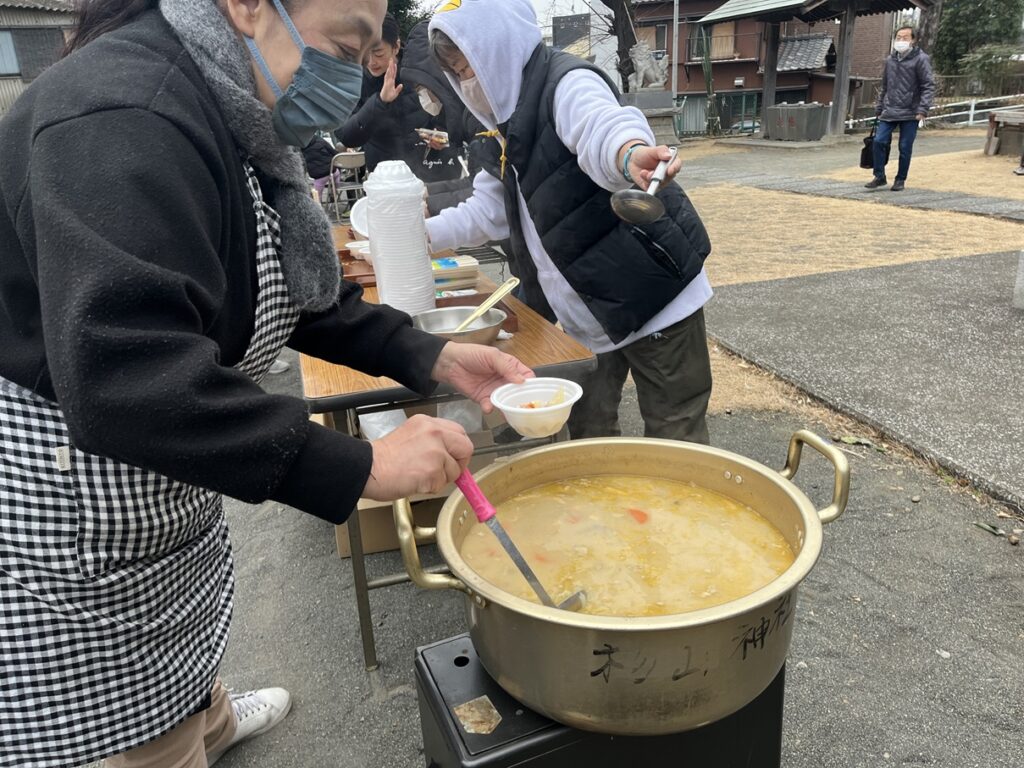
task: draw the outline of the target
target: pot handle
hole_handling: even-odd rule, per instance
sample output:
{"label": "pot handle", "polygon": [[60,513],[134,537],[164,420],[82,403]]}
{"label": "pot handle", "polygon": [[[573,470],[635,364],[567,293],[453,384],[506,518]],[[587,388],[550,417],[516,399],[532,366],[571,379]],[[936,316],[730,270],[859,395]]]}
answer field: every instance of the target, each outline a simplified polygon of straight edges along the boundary
{"label": "pot handle", "polygon": [[[392,506],[395,525],[406,570],[413,583],[424,589],[453,589],[469,593],[469,589],[461,580],[449,575],[428,573],[422,567],[417,547],[417,539],[422,540],[423,536],[417,536],[417,530],[414,526],[412,509],[408,499],[403,498],[393,502]],[[418,529],[421,534],[427,529]]]}
{"label": "pot handle", "polygon": [[819,518],[822,523],[828,523],[836,519],[845,511],[848,501],[850,481],[848,460],[843,452],[828,443],[818,435],[808,430],[799,430],[792,437],[789,445],[785,467],[779,472],[784,479],[792,479],[799,468],[803,444],[809,445],[823,455],[835,468],[835,476],[832,503],[824,509],[818,511]]}

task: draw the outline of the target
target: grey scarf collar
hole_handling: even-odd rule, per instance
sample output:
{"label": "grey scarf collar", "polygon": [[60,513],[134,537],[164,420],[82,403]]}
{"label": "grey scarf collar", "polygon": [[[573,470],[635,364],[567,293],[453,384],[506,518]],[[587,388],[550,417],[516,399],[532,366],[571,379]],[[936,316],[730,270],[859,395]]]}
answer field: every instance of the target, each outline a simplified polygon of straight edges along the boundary
{"label": "grey scarf collar", "polygon": [[340,285],[339,267],[329,223],[321,207],[312,199],[305,169],[299,151],[280,142],[272,126],[271,112],[258,98],[248,50],[213,0],[160,0],[160,10],[198,67],[218,104],[228,127],[240,148],[249,155],[251,163],[274,182],[264,193],[270,205],[280,214],[282,246],[279,256],[291,299],[298,308],[315,311],[326,309],[336,301]]}

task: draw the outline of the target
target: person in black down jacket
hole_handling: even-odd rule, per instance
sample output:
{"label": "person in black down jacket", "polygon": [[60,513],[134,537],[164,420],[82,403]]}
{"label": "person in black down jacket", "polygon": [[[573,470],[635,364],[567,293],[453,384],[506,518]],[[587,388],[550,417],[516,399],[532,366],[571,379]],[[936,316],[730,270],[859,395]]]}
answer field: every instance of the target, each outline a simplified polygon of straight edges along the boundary
{"label": "person in black down jacket", "polygon": [[[405,89],[416,94],[421,108],[427,116],[427,122],[421,127],[449,134],[446,142],[426,140],[423,145],[408,161],[414,172],[425,182],[441,182],[459,179],[464,173],[460,158],[465,152],[465,144],[472,140],[472,134],[465,119],[467,112],[429,51],[428,34],[428,21],[424,20],[412,29],[403,51],[401,63],[401,80]],[[418,161],[419,171],[413,161]]]}
{"label": "person in black down jacket", "polygon": [[399,27],[395,19],[388,13],[383,24],[381,41],[371,50],[366,62],[360,99],[353,114],[334,135],[345,147],[356,148],[361,147],[365,153],[367,170],[372,172],[380,162],[388,160],[402,160],[407,162],[416,174],[419,162],[410,160],[423,154],[422,142],[415,129],[427,126],[429,115],[421,109],[417,94],[401,84]]}
{"label": "person in black down jacket", "polygon": [[898,192],[904,189],[910,165],[913,147],[920,122],[926,118],[933,104],[935,92],[935,82],[929,57],[916,44],[916,30],[910,26],[902,26],[896,32],[892,55],[886,59],[876,110],[879,122],[874,141],[874,178],[864,186],[869,189],[876,189],[887,184],[885,167],[889,153],[889,147],[894,129],[899,126],[899,160],[897,174],[891,189]]}
{"label": "person in black down jacket", "polygon": [[92,0],[81,5],[69,55],[37,77],[0,121],[0,721],[0,766],[63,768],[105,759],[109,768],[151,766],[206,767],[231,746],[274,727],[289,712],[289,693],[277,687],[230,696],[217,679],[230,625],[235,577],[222,493],[254,504],[270,499],[340,524],[362,496],[386,501],[438,490],[457,477],[472,455],[473,444],[456,423],[419,415],[380,440],[367,442],[312,423],[302,398],[268,394],[259,384],[283,346],[376,375],[389,375],[422,394],[444,381],[489,407],[488,396],[498,384],[530,374],[519,362],[491,347],[450,343],[414,329],[407,314],[363,302],[361,287],[340,279],[330,224],[311,196],[298,148],[344,122],[358,97],[362,66],[387,10],[384,0]]}
{"label": "person in black down jacket", "polygon": [[597,369],[582,380],[584,394],[570,414],[569,429],[574,438],[619,435],[618,408],[628,374],[633,373],[646,436],[708,443],[706,413],[712,382],[702,307],[713,293],[703,265],[712,248],[702,221],[680,186],[672,181],[682,164],[678,158],[668,166],[666,180],[657,193],[665,214],[649,224],[630,224],[617,218],[610,203],[613,192],[637,185],[646,188],[658,163],[671,157],[670,148],[658,145],[642,112],[619,104],[617,88],[602,71],[579,58],[544,46],[530,0],[478,0],[442,5],[429,22],[431,49],[464,103],[489,130],[483,170],[473,178],[474,193],[467,201],[427,219],[427,232],[434,250],[510,237],[512,272],[522,280],[520,298],[597,354]]}
{"label": "person in black down jacket", "polygon": [[[467,110],[429,50],[428,29],[429,19],[413,27],[403,53],[402,62],[402,79],[405,86],[415,90],[422,109],[432,117],[427,127],[446,132],[448,136],[447,144],[432,143],[423,163],[430,171],[429,175],[419,175],[427,184],[428,197],[427,202],[430,215],[435,215],[443,209],[457,205],[472,196],[472,177],[481,167],[478,154],[485,140],[480,134],[487,129]],[[460,157],[466,158],[470,176],[463,177]]]}

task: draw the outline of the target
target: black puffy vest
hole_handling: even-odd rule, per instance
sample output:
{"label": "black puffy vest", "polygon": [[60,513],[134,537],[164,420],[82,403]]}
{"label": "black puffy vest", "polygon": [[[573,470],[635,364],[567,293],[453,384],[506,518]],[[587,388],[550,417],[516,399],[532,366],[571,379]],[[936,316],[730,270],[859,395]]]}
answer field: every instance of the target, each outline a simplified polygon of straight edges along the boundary
{"label": "black puffy vest", "polygon": [[[617,218],[610,207],[611,194],[592,181],[581,169],[574,154],[561,141],[556,132],[553,109],[556,86],[569,71],[584,68],[598,73],[618,96],[616,87],[601,70],[574,56],[539,45],[524,68],[521,91],[514,115],[498,128],[506,139],[505,203],[512,241],[511,268],[522,281],[521,296],[530,306],[554,321],[554,315],[545,297],[522,234],[517,186],[548,255],[614,343],[640,328],[670,302],[699,274],[711,248],[704,225],[680,186],[672,182],[657,192],[666,209],[665,215],[649,225],[631,225]],[[498,143],[491,140],[487,169],[498,177]]]}

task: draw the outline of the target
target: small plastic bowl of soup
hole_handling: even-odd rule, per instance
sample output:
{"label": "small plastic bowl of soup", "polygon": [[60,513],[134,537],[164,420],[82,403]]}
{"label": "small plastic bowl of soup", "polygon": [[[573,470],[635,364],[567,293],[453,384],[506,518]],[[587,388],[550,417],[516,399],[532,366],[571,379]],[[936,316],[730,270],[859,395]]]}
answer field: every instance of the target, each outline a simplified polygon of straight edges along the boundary
{"label": "small plastic bowl of soup", "polygon": [[362,260],[366,260],[370,252],[370,245],[368,240],[359,240],[346,243],[345,246],[353,258]]}
{"label": "small plastic bowl of soup", "polygon": [[579,384],[565,379],[542,377],[530,379],[521,384],[507,384],[496,389],[491,395],[491,402],[505,417],[510,426],[522,436],[530,438],[548,437],[559,432],[568,420],[572,407],[580,398],[583,392]]}

